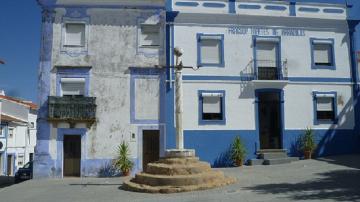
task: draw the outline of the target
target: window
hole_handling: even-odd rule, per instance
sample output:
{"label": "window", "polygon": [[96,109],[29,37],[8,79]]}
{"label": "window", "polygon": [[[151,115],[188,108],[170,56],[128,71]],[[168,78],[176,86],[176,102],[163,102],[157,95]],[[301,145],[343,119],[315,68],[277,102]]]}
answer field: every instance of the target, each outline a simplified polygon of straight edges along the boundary
{"label": "window", "polygon": [[13,128],[9,128],[8,130],[8,134],[9,138],[13,138],[14,134],[14,129]]}
{"label": "window", "polygon": [[225,124],[225,104],[224,100],[225,92],[223,91],[200,91],[199,94],[199,120],[200,124]]}
{"label": "window", "polygon": [[33,129],[34,127],[35,129],[35,123],[34,122],[30,122],[29,124],[29,128]]}
{"label": "window", "polygon": [[312,39],[311,41],[312,51],[312,67],[315,68],[326,68],[330,69],[335,68],[334,50],[333,46],[334,41],[329,39],[329,40]]}
{"label": "window", "polygon": [[198,66],[219,66],[223,67],[224,65],[224,53],[223,48],[224,36],[222,35],[209,35],[199,34],[197,35],[198,45]]}
{"label": "window", "polygon": [[62,96],[84,96],[85,94],[85,78],[61,78],[61,90]]}
{"label": "window", "polygon": [[33,161],[34,154],[33,153],[29,153],[29,161]]}
{"label": "window", "polygon": [[336,93],[314,93],[315,116],[315,123],[320,122],[335,122],[336,120]]}
{"label": "window", "polygon": [[24,160],[24,156],[23,155],[19,155],[18,158],[18,166],[23,166]]}
{"label": "window", "polygon": [[160,26],[157,24],[141,24],[140,26],[140,30],[139,43],[140,47],[159,47],[160,45]]}
{"label": "window", "polygon": [[65,28],[66,29],[65,34],[65,45],[68,46],[85,46],[85,24],[83,23],[66,23]]}

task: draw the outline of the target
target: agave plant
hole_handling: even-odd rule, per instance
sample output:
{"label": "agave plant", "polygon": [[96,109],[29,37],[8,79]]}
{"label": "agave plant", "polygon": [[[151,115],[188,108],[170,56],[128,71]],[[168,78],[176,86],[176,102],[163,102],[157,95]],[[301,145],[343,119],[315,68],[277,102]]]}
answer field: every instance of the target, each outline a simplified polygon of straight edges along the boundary
{"label": "agave plant", "polygon": [[240,137],[238,136],[237,136],[232,144],[231,149],[231,155],[232,159],[237,167],[242,165],[244,160],[245,160],[246,153],[246,149]]}
{"label": "agave plant", "polygon": [[121,171],[125,176],[129,175],[130,172],[134,165],[132,161],[129,158],[130,153],[129,150],[129,146],[125,141],[121,141],[123,142],[118,146],[117,151],[118,154],[117,159],[116,159],[114,164],[116,168],[121,170]]}

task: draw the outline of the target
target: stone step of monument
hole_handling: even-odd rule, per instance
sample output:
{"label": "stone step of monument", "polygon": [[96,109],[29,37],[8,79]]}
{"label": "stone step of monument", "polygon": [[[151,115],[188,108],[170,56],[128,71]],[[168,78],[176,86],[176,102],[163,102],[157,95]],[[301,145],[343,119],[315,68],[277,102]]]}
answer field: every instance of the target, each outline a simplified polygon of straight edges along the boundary
{"label": "stone step of monument", "polygon": [[161,158],[155,163],[171,164],[190,164],[199,162],[199,158],[197,157],[190,157],[186,158]]}
{"label": "stone step of monument", "polygon": [[224,177],[225,178],[220,178],[208,183],[204,183],[193,185],[172,186],[151,186],[144,184],[140,184],[130,181],[125,181],[122,188],[126,190],[139,192],[150,193],[174,193],[190,191],[201,190],[209,189],[222,186],[228,185],[236,182],[236,180],[237,179]]}
{"label": "stone step of monument", "polygon": [[266,165],[273,165],[282,164],[291,163],[291,162],[299,160],[299,158],[297,157],[285,157],[287,158],[283,158],[269,159],[265,159],[263,164]]}
{"label": "stone step of monument", "polygon": [[165,175],[186,175],[197,174],[205,172],[211,171],[211,169],[210,164],[203,162],[198,162],[194,163],[185,165],[181,164],[172,164],[154,163],[150,163],[148,164],[146,169],[146,173],[150,174]]}
{"label": "stone step of monument", "polygon": [[156,175],[145,173],[140,173],[136,174],[134,179],[131,181],[140,184],[148,185],[153,186],[180,186],[195,185],[207,183],[211,183],[216,180],[224,178],[224,174],[222,172],[216,171],[209,171],[202,173],[198,174],[186,175],[176,175],[172,176],[164,175]]}

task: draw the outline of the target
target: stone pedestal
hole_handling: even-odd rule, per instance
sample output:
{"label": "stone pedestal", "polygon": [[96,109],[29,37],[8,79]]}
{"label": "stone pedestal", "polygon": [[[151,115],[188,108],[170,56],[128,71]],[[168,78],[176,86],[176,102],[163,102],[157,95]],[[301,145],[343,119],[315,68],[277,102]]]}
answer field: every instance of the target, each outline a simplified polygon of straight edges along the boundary
{"label": "stone pedestal", "polygon": [[214,171],[207,162],[201,162],[195,155],[195,150],[169,150],[166,157],[162,158],[158,161],[153,163],[149,163],[143,172],[136,174],[135,178],[124,182],[123,188],[131,191],[151,193],[171,193],[191,191],[209,189],[234,183],[236,180],[233,178],[225,177],[222,171]]}

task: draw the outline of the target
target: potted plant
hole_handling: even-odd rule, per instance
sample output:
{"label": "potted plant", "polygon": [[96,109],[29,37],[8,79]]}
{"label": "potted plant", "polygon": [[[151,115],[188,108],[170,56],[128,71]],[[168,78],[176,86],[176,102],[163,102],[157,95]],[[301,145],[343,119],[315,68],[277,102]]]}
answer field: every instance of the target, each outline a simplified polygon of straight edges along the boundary
{"label": "potted plant", "polygon": [[316,148],[315,138],[314,137],[313,130],[310,128],[306,128],[305,132],[301,138],[301,150],[303,151],[304,155],[304,159],[311,159],[312,155],[312,154]]}
{"label": "potted plant", "polygon": [[117,159],[116,159],[114,164],[116,168],[121,170],[122,174],[125,176],[129,176],[130,172],[133,167],[134,164],[133,163],[129,158],[130,153],[129,150],[129,145],[123,141],[121,141],[123,142],[119,145],[117,150],[118,154]]}
{"label": "potted plant", "polygon": [[239,136],[235,138],[233,144],[232,142],[231,151],[231,156],[233,161],[236,167],[237,166],[242,166],[245,159],[246,151],[246,149],[240,137]]}

